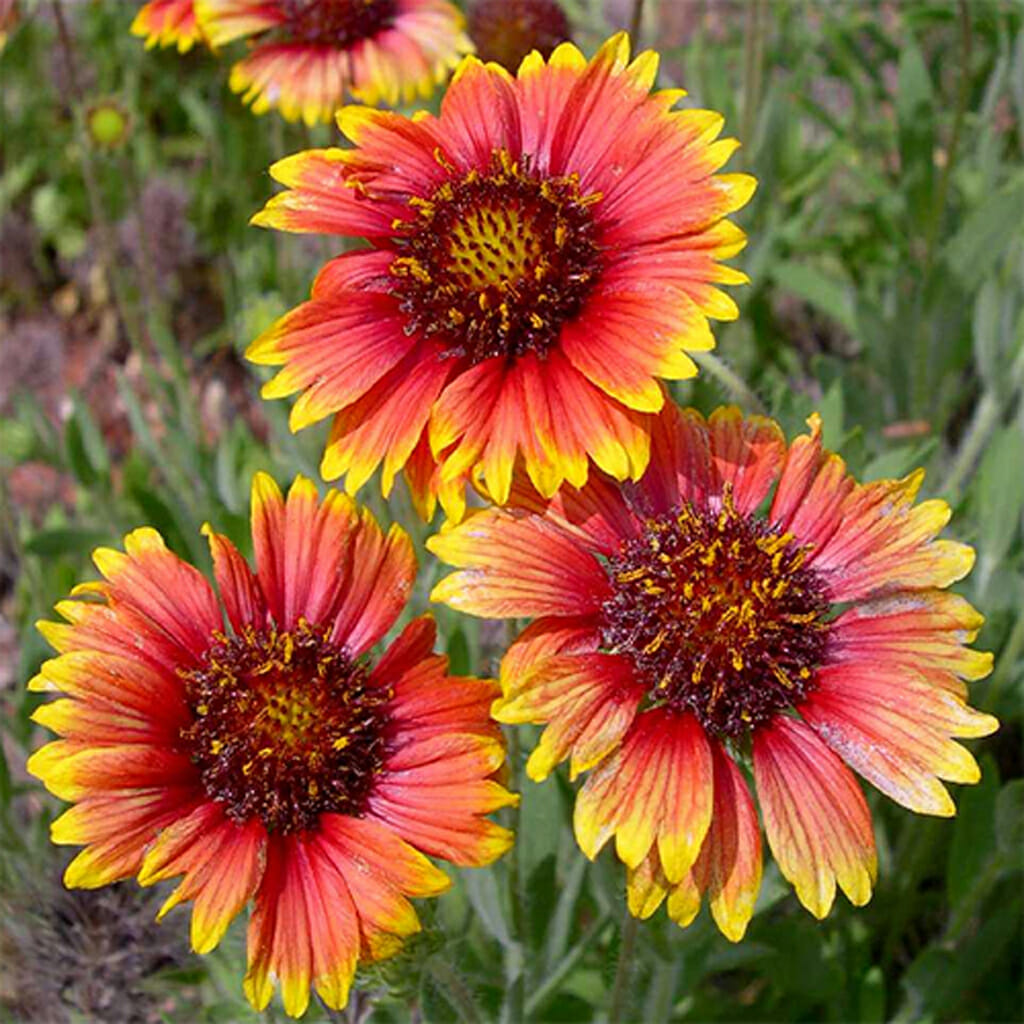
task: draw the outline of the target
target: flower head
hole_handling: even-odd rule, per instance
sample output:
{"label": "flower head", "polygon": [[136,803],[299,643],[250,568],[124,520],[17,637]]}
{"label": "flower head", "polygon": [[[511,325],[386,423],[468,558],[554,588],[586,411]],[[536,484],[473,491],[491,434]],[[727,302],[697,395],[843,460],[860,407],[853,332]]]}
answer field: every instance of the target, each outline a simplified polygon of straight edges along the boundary
{"label": "flower head", "polygon": [[968,708],[964,682],[987,675],[992,656],[969,649],[983,619],[966,601],[944,589],[970,571],[973,549],[936,536],[950,518],[944,501],[913,502],[923,474],[858,485],[839,457],[822,448],[819,419],[788,447],[776,423],[723,408],[709,418],[668,405],[656,421],[649,469],[637,484],[620,485],[600,475],[547,501],[517,480],[509,508],[480,511],[428,542],[433,552],[462,570],[440,582],[433,597],[474,615],[535,617],[504,657],[497,719],[547,725],[526,767],[538,781],[568,758],[572,776],[591,771],[575,803],[575,831],[582,850],[592,858],[611,838],[628,869],[629,905],[636,916],[649,916],[667,896],[670,917],[686,926],[707,896],[716,922],[729,939],[741,939],[753,910],[761,875],[760,829],[744,772],[748,750],[769,845],[802,903],[819,918],[829,912],[837,885],[858,905],[868,901],[877,869],[871,817],[849,766],[897,802],[919,813],[952,815],[955,807],[940,780],[968,783],[978,780],[978,764],[953,738],[985,736],[997,727],[996,719]]}
{"label": "flower head", "polygon": [[129,139],[132,126],[131,114],[117,98],[109,97],[90,104],[85,113],[85,126],[87,135],[92,145],[101,150],[115,151],[123,147]]}
{"label": "flower head", "polygon": [[188,52],[202,37],[197,24],[194,7],[194,0],[149,0],[137,14],[131,25],[131,33],[144,38],[147,49],[158,47],[164,48],[175,46],[180,53]]}
{"label": "flower head", "polygon": [[515,69],[531,50],[535,49],[546,59],[558,44],[570,38],[570,25],[567,17],[557,0],[475,0],[468,13],[468,31],[482,60],[496,62],[510,69]]}
{"label": "flower head", "polygon": [[347,107],[338,121],[355,148],[304,152],[275,164],[271,173],[289,189],[271,199],[254,223],[286,230],[366,236],[372,248],[343,254],[320,271],[309,301],[288,314],[249,347],[249,359],[283,368],[264,388],[265,398],[302,392],[290,415],[293,430],[335,416],[321,470],[329,480],[344,474],[352,492],[382,463],[385,494],[402,467],[425,515],[439,495],[450,515],[460,515],[465,478],[481,477],[498,503],[505,501],[517,457],[540,492],[551,496],[564,479],[579,487],[587,477],[589,459],[618,479],[640,477],[648,461],[650,417],[665,401],[659,378],[688,377],[697,369],[685,352],[713,346],[707,318],[733,318],[736,305],[714,285],[747,279],[716,261],[741,250],[745,236],[724,217],[744,204],[755,186],[747,175],[715,175],[737,144],[731,140],[716,141],[723,118],[706,110],[671,110],[681,91],[651,92],[658,59],[648,51],[630,62],[628,40],[622,34],[608,41],[589,64],[571,44],[559,45],[548,62],[533,52],[513,75],[468,57],[459,68],[435,119]]}
{"label": "flower head", "polygon": [[75,804],[53,824],[53,841],[86,846],[66,870],[68,886],[96,887],[136,874],[143,885],[183,875],[161,912],[192,899],[192,943],[199,953],[215,947],[231,921],[252,898],[245,991],[255,1007],[265,1007],[279,978],[286,1011],[301,1015],[312,984],[330,1007],[344,1006],[357,961],[389,955],[420,925],[407,897],[437,895],[450,883],[424,854],[466,865],[487,864],[506,850],[511,836],[483,815],[514,800],[493,777],[505,760],[500,734],[487,715],[497,687],[488,680],[449,677],[446,658],[432,654],[436,628],[428,616],[411,621],[376,662],[367,657],[402,611],[416,571],[411,542],[397,526],[385,536],[370,515],[333,490],[321,503],[312,482],[298,477],[285,500],[270,478],[260,473],[253,485],[252,527],[257,567],[255,574],[228,539],[207,529],[225,621],[215,592],[202,575],[171,553],[154,530],[140,528],[127,536],[124,553],[100,548],[94,558],[105,580],[80,586],[58,609],[68,623],[39,626],[59,652],[30,684],[32,689],[62,691],[66,697],[39,708],[35,719],[63,737],[34,753],[28,767],[57,795]]}
{"label": "flower head", "polygon": [[426,98],[446,79],[462,55],[473,48],[463,29],[463,15],[446,0],[195,0],[200,27],[213,47],[242,38],[252,39],[252,50],[232,70],[230,85],[257,114],[276,107],[286,119],[311,124],[329,121],[341,107],[346,93],[367,104],[410,102],[417,96]]}

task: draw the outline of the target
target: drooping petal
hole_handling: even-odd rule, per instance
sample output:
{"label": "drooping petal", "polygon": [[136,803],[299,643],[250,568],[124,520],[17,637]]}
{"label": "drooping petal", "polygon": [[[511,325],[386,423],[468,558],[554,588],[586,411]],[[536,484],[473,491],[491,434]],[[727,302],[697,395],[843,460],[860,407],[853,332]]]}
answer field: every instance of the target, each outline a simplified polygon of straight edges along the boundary
{"label": "drooping petal", "polygon": [[598,561],[574,541],[543,520],[497,509],[472,513],[460,524],[429,539],[427,549],[450,564],[464,569],[445,578],[433,589],[432,600],[446,603],[459,610],[490,617],[537,615],[575,615],[596,611],[609,593],[607,578]]}
{"label": "drooping petal", "polygon": [[762,870],[760,830],[754,805],[742,773],[718,743],[711,742],[714,768],[714,806],[710,825],[698,858],[689,872],[671,892],[668,905],[669,916],[683,928],[691,922],[699,909],[701,897],[707,895],[713,918],[729,941],[738,942],[743,938],[752,915],[759,890]]}
{"label": "drooping petal", "polygon": [[180,875],[185,876],[162,906],[159,917],[186,900],[194,900],[191,922],[191,944],[196,953],[207,953],[218,945],[232,920],[238,915],[257,889],[263,873],[267,832],[257,819],[240,826],[227,819],[220,804],[205,801],[190,815],[184,816],[162,831],[154,844],[148,848],[139,872],[139,884],[148,885]]}
{"label": "drooping petal", "polygon": [[614,834],[618,856],[629,868],[639,867],[656,843],[666,873],[679,880],[696,860],[712,816],[712,779],[711,752],[704,731],[691,715],[657,710],[638,716],[618,753],[602,762],[591,774],[577,798],[574,819],[575,834],[583,852],[592,859]]}
{"label": "drooping petal", "polygon": [[359,954],[360,944],[357,911],[345,878],[313,838],[302,833],[272,838],[268,844],[266,868],[256,898],[248,934],[248,970],[243,983],[247,997],[257,1010],[263,1010],[270,1001],[276,979],[280,984],[285,1011],[292,1017],[302,1016],[308,1006],[311,986],[315,986],[322,999],[330,1008],[339,1009],[345,1005]]}
{"label": "drooping petal", "polygon": [[755,732],[753,750],[754,775],[769,845],[783,875],[794,884],[799,901],[818,918],[826,917],[833,903],[837,883],[853,904],[864,905],[870,898],[877,871],[877,861],[870,813],[854,777],[833,752],[805,724],[781,715]]}
{"label": "drooping petal", "polygon": [[971,754],[952,739],[956,737],[976,737],[990,734],[999,727],[996,719],[968,708],[959,697],[945,689],[933,686],[914,669],[865,660],[820,669],[814,690],[798,709],[806,721],[848,764],[893,799],[915,812],[951,816],[956,812],[953,803],[939,779],[963,783],[977,782],[981,773]]}

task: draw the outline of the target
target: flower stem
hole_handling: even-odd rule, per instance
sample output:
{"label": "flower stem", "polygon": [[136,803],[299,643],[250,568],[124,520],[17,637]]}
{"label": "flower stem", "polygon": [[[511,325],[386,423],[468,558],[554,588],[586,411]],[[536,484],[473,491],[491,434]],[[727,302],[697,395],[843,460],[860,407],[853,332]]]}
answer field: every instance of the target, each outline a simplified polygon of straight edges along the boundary
{"label": "flower stem", "polygon": [[630,983],[639,922],[626,907],[621,930],[619,957],[611,997],[608,1020],[610,1024],[621,1024],[625,1007],[626,996]]}
{"label": "flower stem", "polygon": [[[506,1019],[512,1024],[520,1024],[524,1020],[525,996],[525,971],[526,917],[523,893],[519,842],[514,842],[505,859],[508,896],[514,945],[506,953]],[[521,790],[521,775],[520,768],[521,752],[518,729],[513,726],[506,729],[508,755],[509,789],[518,794]],[[508,809],[508,827],[517,833],[520,820],[519,802]],[[514,641],[518,632],[516,620],[510,618],[506,623],[506,650]]]}
{"label": "flower stem", "polygon": [[640,49],[639,39],[642,27],[643,18],[644,0],[633,0],[629,31],[630,38],[632,43],[634,53]]}
{"label": "flower stem", "polygon": [[480,1017],[471,992],[457,972],[447,961],[439,957],[433,957],[429,963],[429,970],[432,978],[458,1013],[463,1024],[479,1024]]}
{"label": "flower stem", "polygon": [[[507,881],[512,930],[515,946],[506,952],[507,1006],[507,1020],[512,1024],[520,1024],[524,1020],[525,992],[525,963],[526,917],[523,899],[521,867],[518,842],[514,842],[506,857]],[[519,765],[521,753],[517,728],[513,726],[507,729],[509,776],[509,788],[518,793],[520,778]],[[509,808],[509,826],[514,832],[518,830],[519,820],[519,804]]]}
{"label": "flower stem", "polygon": [[764,404],[743,379],[726,363],[711,352],[689,352],[690,356],[702,370],[714,378],[736,399],[749,411],[765,413]]}

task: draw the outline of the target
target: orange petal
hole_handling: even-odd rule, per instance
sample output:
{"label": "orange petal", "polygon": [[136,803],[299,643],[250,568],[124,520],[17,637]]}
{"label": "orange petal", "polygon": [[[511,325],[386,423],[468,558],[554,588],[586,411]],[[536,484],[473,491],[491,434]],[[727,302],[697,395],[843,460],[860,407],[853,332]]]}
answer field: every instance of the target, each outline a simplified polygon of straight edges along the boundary
{"label": "orange petal", "polygon": [[784,716],[776,716],[768,725],[755,731],[753,750],[755,778],[769,844],[784,877],[794,884],[799,899],[818,919],[826,916],[834,901],[836,882],[855,906],[868,902],[878,868],[870,813],[853,775],[805,724]]}
{"label": "orange petal", "polygon": [[981,774],[971,754],[951,738],[986,736],[999,728],[996,718],[969,709],[960,698],[945,689],[934,687],[914,670],[867,661],[827,667],[817,672],[815,689],[799,709],[804,718],[847,763],[893,799],[915,812],[951,816],[956,812],[953,803],[939,779],[965,783],[977,782]]}
{"label": "orange petal", "polygon": [[191,944],[196,953],[207,953],[217,946],[231,922],[254,894],[261,880],[264,864],[267,832],[256,818],[242,827],[225,818],[221,805],[206,801],[192,813],[162,831],[154,844],[148,849],[139,873],[139,884],[148,885],[179,875],[185,876],[160,909],[160,917],[182,901],[194,900],[191,922]]}
{"label": "orange petal", "polygon": [[428,549],[444,561],[464,570],[446,577],[434,589],[430,598],[467,613],[489,617],[567,615],[596,611],[609,593],[608,579],[597,560],[566,535],[539,518],[497,510],[475,512],[457,526],[441,532],[428,540]]}

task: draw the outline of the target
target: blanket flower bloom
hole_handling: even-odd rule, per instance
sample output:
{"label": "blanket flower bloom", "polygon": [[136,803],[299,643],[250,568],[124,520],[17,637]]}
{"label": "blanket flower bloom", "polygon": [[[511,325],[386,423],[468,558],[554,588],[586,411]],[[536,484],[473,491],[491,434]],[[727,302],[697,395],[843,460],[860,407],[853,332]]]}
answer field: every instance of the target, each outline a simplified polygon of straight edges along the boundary
{"label": "blanket flower bloom", "polygon": [[421,513],[430,517],[437,496],[453,519],[462,514],[466,479],[482,478],[496,502],[505,502],[517,457],[542,495],[552,495],[564,480],[580,487],[587,478],[589,460],[617,479],[638,478],[648,463],[650,417],[665,401],[659,378],[685,378],[697,372],[686,352],[712,348],[708,318],[732,319],[737,307],[715,284],[746,282],[744,274],[716,262],[741,250],[746,238],[725,216],[745,204],[755,185],[749,175],[716,175],[738,143],[716,139],[724,122],[719,113],[673,109],[681,90],[651,91],[659,59],[648,51],[630,62],[628,38],[621,34],[607,41],[589,63],[571,43],[558,46],[547,62],[534,51],[513,76],[499,65],[464,59],[447,91],[438,117],[346,108],[338,122],[355,147],[302,152],[276,164],[270,172],[289,189],[273,197],[253,223],[282,230],[364,236],[371,248],[345,253],[322,268],[309,301],[287,314],[252,344],[247,354],[253,362],[283,367],[263,388],[267,399],[301,393],[290,414],[294,431],[334,415],[321,470],[327,480],[344,475],[352,493],[381,465],[384,494],[403,467]]}
{"label": "blanket flower bloom", "polygon": [[175,46],[180,53],[188,52],[202,37],[197,24],[193,0],[151,0],[140,9],[131,25],[131,33],[144,38],[147,50],[156,47],[165,48]]}
{"label": "blanket flower bloom", "polygon": [[344,1007],[357,962],[391,955],[420,924],[408,898],[444,892],[450,881],[425,855],[464,865],[488,864],[508,848],[512,836],[484,815],[515,800],[494,778],[505,760],[501,735],[487,713],[498,687],[490,680],[449,677],[446,657],[433,654],[435,626],[429,615],[411,621],[374,664],[366,654],[396,622],[414,579],[415,562],[410,539],[396,526],[385,535],[368,513],[334,490],[321,502],[311,481],[298,477],[285,500],[271,478],[259,473],[253,484],[252,530],[257,566],[255,574],[229,539],[206,528],[220,597],[199,572],[170,552],[153,529],[137,529],[125,539],[125,552],[99,548],[94,558],[105,580],[81,585],[56,609],[68,622],[39,624],[61,656],[46,662],[29,687],[67,695],[38,709],[34,719],[63,737],[37,750],[28,766],[56,796],[74,803],[52,826],[53,841],[86,846],[66,869],[66,885],[93,888],[135,875],[143,885],[183,875],[161,910],[192,900],[191,937],[197,953],[215,948],[233,918],[252,900],[245,991],[254,1008],[265,1008],[279,979],[286,1012],[299,1017],[308,1005],[312,984],[328,1007]]}
{"label": "blanket flower bloom", "polygon": [[670,918],[689,925],[706,895],[719,929],[734,942],[744,936],[762,877],[760,828],[741,764],[750,756],[767,839],[782,873],[814,916],[826,916],[839,886],[856,906],[869,900],[877,868],[871,816],[850,767],[894,800],[918,813],[952,815],[955,807],[940,780],[971,784],[979,778],[978,764],[953,738],[988,735],[998,722],[967,707],[965,683],[989,673],[992,655],[969,649],[983,619],[965,600],[945,590],[974,563],[971,547],[935,537],[951,515],[944,501],[913,502],[924,474],[858,485],[839,456],[822,449],[819,417],[789,447],[775,422],[722,408],[709,418],[670,406],[657,418],[649,469],[637,484],[619,485],[595,474],[582,489],[565,488],[549,502],[517,479],[510,508],[479,511],[430,540],[430,550],[462,570],[441,581],[432,596],[460,610],[489,617],[535,617],[504,657],[496,719],[547,725],[526,769],[538,781],[568,758],[572,777],[591,771],[576,800],[574,824],[579,845],[592,859],[611,838],[628,871],[628,906],[637,917],[650,916],[667,897]]}
{"label": "blanket flower bloom", "polygon": [[212,47],[243,38],[252,40],[251,52],[231,69],[230,86],[257,115],[276,107],[287,120],[313,124],[330,121],[342,105],[347,92],[363,103],[392,105],[428,97],[473,47],[463,30],[463,16],[448,0],[195,0],[199,26]]}

